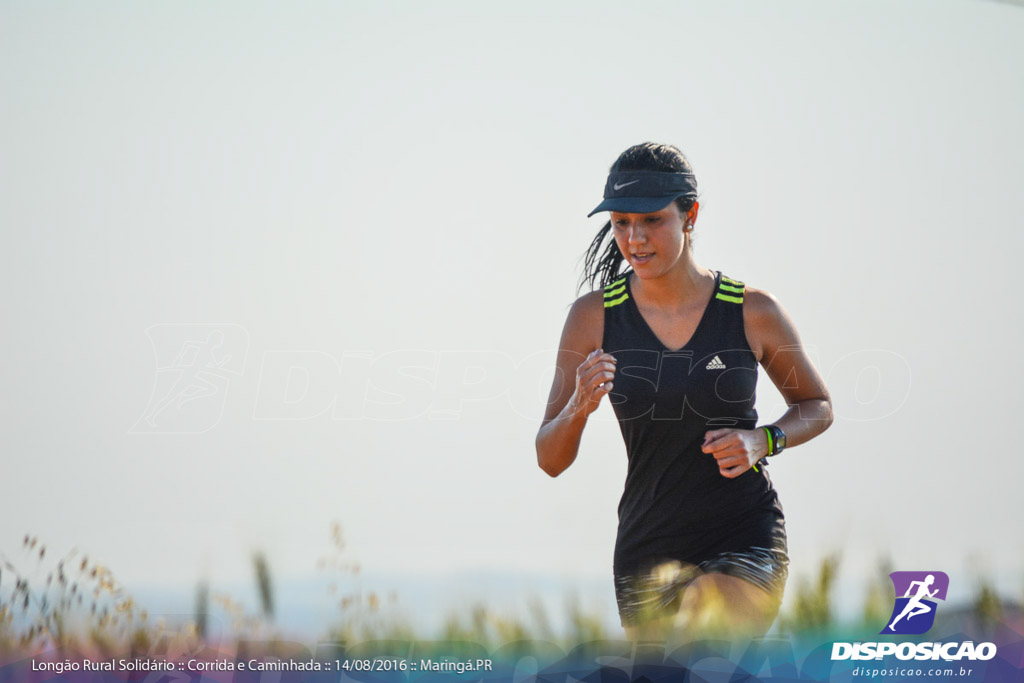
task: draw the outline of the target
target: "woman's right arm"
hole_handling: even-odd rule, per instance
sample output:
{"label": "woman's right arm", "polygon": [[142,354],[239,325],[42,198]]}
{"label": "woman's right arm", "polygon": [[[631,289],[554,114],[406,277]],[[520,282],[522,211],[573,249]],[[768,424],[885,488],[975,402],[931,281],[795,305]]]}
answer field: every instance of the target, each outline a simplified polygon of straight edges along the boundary
{"label": "woman's right arm", "polygon": [[536,438],[536,447],[539,467],[552,477],[557,476],[571,465],[577,455],[583,430],[588,417],[598,406],[601,400],[612,388],[616,360],[599,348],[603,337],[604,309],[602,291],[596,291],[579,298],[570,309],[563,331],[556,362],[556,370],[542,424]]}

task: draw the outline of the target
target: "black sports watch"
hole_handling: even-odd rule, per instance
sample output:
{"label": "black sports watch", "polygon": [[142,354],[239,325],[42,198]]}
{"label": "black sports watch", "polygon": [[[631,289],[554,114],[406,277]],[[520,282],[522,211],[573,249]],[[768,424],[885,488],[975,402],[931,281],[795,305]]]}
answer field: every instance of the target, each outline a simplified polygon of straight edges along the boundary
{"label": "black sports watch", "polygon": [[766,431],[768,438],[768,452],[766,457],[778,455],[786,448],[786,434],[781,428],[775,425],[768,425],[761,428]]}

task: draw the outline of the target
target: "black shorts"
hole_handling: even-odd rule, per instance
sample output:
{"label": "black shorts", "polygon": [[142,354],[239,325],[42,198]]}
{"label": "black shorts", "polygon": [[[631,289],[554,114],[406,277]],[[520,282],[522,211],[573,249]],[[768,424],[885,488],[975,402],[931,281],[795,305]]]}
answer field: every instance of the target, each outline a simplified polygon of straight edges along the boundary
{"label": "black shorts", "polygon": [[694,565],[689,565],[676,561],[668,561],[647,572],[614,576],[616,598],[622,626],[633,626],[653,618],[677,612],[680,606],[681,594],[688,584],[704,573],[719,573],[743,579],[781,598],[788,575],[789,557],[783,548],[769,548],[754,546],[745,550],[722,552]]}

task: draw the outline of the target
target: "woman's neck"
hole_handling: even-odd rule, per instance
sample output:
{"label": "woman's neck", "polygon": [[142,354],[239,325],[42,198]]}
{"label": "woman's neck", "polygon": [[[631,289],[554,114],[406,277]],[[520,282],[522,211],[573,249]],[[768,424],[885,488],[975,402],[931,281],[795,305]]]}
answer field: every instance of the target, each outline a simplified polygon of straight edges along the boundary
{"label": "woman's neck", "polygon": [[708,280],[714,280],[714,273],[696,263],[687,249],[677,266],[657,278],[642,279],[634,275],[632,290],[639,295],[646,304],[664,310],[674,309],[687,306],[697,300],[703,300],[707,287]]}

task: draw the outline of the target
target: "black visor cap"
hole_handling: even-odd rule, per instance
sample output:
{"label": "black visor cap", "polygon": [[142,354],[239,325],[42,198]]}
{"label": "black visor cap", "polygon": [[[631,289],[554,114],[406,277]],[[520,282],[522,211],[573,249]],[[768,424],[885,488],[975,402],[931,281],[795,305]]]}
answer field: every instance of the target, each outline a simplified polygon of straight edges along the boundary
{"label": "black visor cap", "polygon": [[626,171],[609,174],[604,191],[604,201],[588,214],[588,217],[602,211],[613,211],[625,213],[650,213],[663,209],[679,197],[697,197],[697,189],[696,180],[692,173],[670,172]]}

